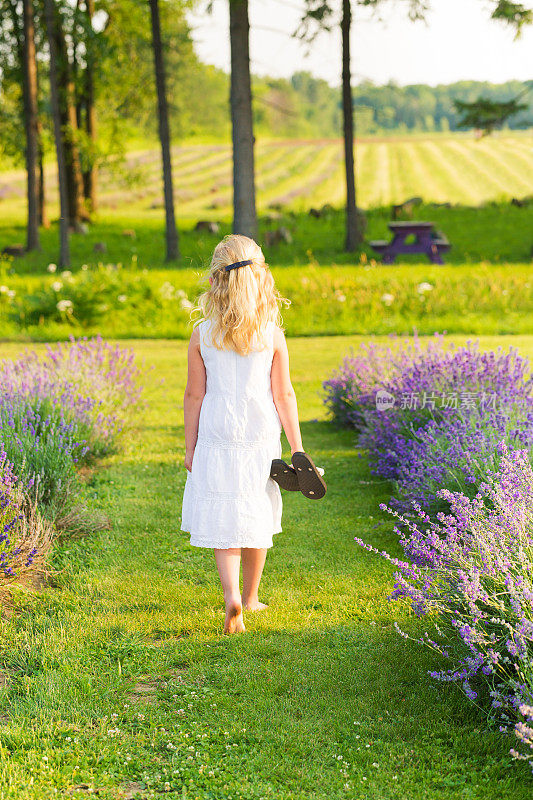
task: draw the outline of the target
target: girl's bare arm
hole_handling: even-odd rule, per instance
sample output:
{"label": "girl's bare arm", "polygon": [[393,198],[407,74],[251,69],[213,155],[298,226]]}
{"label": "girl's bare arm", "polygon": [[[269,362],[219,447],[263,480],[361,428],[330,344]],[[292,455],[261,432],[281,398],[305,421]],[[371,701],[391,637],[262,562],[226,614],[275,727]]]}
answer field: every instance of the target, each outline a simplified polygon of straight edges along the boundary
{"label": "girl's bare arm", "polygon": [[274,337],[274,353],[271,371],[271,385],[274,402],[291,449],[291,455],[297,451],[303,451],[296,397],[290,378],[288,349],[283,331],[276,326]]}
{"label": "girl's bare arm", "polygon": [[184,430],[186,450],[184,464],[187,470],[191,471],[193,457],[197,439],[200,412],[206,389],[206,372],[200,349],[199,331],[196,326],[191,336],[188,349],[188,375],[184,398]]}

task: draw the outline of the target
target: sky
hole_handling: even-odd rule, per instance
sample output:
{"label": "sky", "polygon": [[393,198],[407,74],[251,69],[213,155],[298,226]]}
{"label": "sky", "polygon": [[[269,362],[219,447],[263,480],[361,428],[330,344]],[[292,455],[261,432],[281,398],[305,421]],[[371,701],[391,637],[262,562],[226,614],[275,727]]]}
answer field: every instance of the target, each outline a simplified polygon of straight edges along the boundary
{"label": "sky", "polygon": [[[356,8],[351,41],[353,83],[369,79],[380,85],[392,79],[399,84],[424,83],[433,85],[461,80],[486,80],[497,84],[512,79],[526,80],[533,79],[533,25],[525,29],[520,39],[514,41],[514,32],[502,23],[490,20],[490,3],[485,0],[432,0],[427,22],[409,22],[405,12],[405,2],[390,0],[384,3],[381,22],[370,9]],[[340,84],[341,54],[339,30],[320,34],[310,51],[290,34],[298,27],[304,0],[249,0],[251,29],[250,44],[251,68],[253,74],[287,78],[296,71],[304,69],[336,86]],[[228,0],[214,0],[212,15],[205,12],[205,0],[189,16],[196,52],[201,60],[230,72]]]}

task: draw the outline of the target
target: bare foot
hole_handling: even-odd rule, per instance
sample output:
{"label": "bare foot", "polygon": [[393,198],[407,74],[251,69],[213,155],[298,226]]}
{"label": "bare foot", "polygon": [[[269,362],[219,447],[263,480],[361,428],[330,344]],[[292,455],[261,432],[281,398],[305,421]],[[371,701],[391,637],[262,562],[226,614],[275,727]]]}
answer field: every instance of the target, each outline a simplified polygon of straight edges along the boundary
{"label": "bare foot", "polygon": [[268,608],[268,604],[263,603],[257,600],[255,601],[243,601],[243,606],[246,610],[253,611],[262,611]]}
{"label": "bare foot", "polygon": [[226,607],[226,614],[224,628],[224,633],[229,634],[245,632],[245,627],[242,614],[242,604],[238,601],[230,601]]}

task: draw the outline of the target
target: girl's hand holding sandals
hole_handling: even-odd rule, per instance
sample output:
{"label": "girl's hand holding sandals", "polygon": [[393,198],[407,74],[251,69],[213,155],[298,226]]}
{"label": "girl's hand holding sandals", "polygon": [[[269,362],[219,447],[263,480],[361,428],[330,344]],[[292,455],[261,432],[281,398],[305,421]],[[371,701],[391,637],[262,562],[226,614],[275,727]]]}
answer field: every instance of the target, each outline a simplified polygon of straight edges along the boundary
{"label": "girl's hand holding sandals", "polygon": [[327,487],[322,477],[324,470],[316,466],[309,455],[302,451],[293,452],[291,459],[292,465],[287,464],[283,459],[273,459],[270,476],[282,488],[288,491],[301,491],[303,495],[309,499],[321,499],[327,491]]}

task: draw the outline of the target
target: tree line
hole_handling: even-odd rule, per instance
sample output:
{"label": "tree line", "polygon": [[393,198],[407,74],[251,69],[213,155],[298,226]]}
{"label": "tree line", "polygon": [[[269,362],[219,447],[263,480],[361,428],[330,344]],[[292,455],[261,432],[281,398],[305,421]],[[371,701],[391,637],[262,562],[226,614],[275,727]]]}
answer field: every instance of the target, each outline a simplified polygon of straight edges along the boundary
{"label": "tree line", "polygon": [[[26,163],[28,208],[27,249],[39,248],[39,227],[47,223],[46,215],[43,159],[47,146],[55,148],[60,194],[60,264],[69,264],[69,233],[89,221],[98,206],[98,166],[107,154],[119,151],[128,134],[155,117],[161,146],[166,218],[167,261],[179,258],[170,151],[172,136],[185,133],[200,116],[204,125],[227,129],[226,77],[218,71],[200,64],[195,56],[184,14],[187,4],[179,0],[0,0],[0,63],[2,132],[0,141],[7,152],[22,148]],[[415,130],[422,114],[429,125],[431,103],[422,88],[382,87],[390,102],[378,97],[370,84],[352,88],[350,51],[354,9],[358,6],[386,7],[393,0],[306,0],[299,29],[293,33],[312,46],[319,30],[340,26],[342,41],[341,95],[333,102],[334,89],[302,72],[294,75],[291,81],[251,82],[249,50],[249,0],[210,0],[229,3],[231,59],[229,106],[233,150],[234,232],[257,236],[254,163],[254,137],[268,119],[285,119],[288,126],[301,116],[309,122],[319,110],[329,108],[328,123],[340,133],[341,121],[344,140],[346,183],[346,248],[353,251],[359,244],[354,161],[355,122],[368,126],[406,125],[391,98],[404,93],[404,112]],[[518,32],[533,19],[531,10],[511,0],[490,0],[491,16],[512,26]],[[428,0],[402,0],[411,19],[421,18],[427,11]],[[354,99],[358,112],[354,121]]]}

